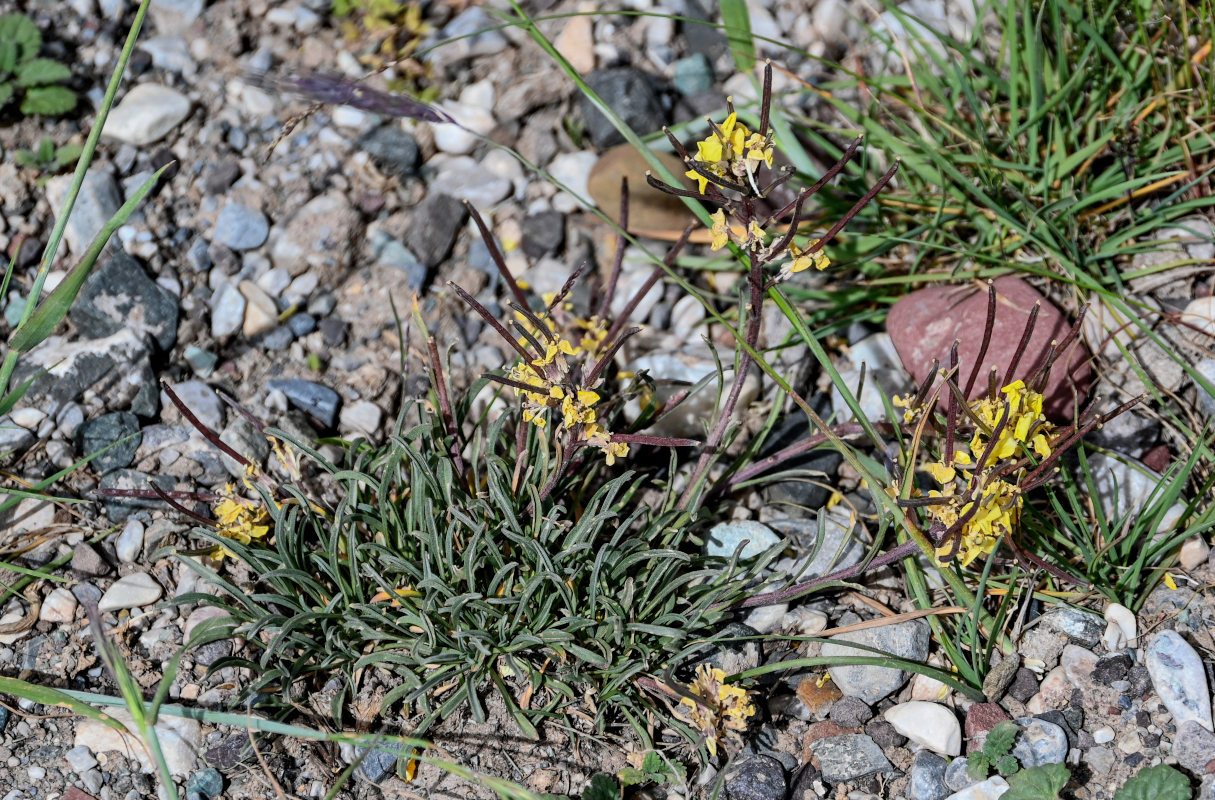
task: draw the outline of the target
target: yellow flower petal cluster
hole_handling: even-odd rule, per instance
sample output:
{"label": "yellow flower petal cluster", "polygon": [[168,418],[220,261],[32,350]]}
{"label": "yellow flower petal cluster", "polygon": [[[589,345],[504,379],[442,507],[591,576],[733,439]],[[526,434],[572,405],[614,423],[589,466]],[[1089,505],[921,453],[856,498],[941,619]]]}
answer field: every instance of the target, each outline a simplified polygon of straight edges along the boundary
{"label": "yellow flower petal cluster", "polygon": [[[697,153],[691,158],[702,165],[708,173],[727,180],[752,180],[756,169],[761,162],[772,168],[774,153],[774,147],[770,132],[766,135],[751,131],[747,126],[737,120],[737,113],[731,113],[721,125],[713,125],[713,130],[707,138],[697,143]],[[696,170],[690,168],[684,175],[697,182],[699,192],[703,194],[711,180]]]}
{"label": "yellow flower petal cluster", "polygon": [[[252,541],[264,539],[271,531],[272,521],[265,508],[255,506],[234,494],[234,487],[230,484],[225,487],[224,496],[213,508],[217,523],[217,532],[225,538],[233,540],[243,545],[249,545]],[[211,553],[213,558],[235,557],[235,553],[219,544]]]}
{"label": "yellow flower petal cluster", "polygon": [[705,665],[697,667],[696,677],[688,687],[690,694],[700,698],[700,702],[684,696],[676,708],[677,714],[701,733],[711,755],[716,755],[718,744],[730,737],[736,737],[747,728],[747,720],[756,713],[755,706],[751,703],[746,691],[740,687],[725,683],[726,674],[723,670]]}
{"label": "yellow flower petal cluster", "polygon": [[820,272],[830,266],[831,261],[821,248],[813,253],[807,252],[819,243],[817,238],[807,243],[805,250],[800,249],[795,243],[790,243],[788,252],[792,260],[788,265],[789,274],[794,274],[806,270],[812,266]]}
{"label": "yellow flower petal cluster", "polygon": [[716,251],[725,247],[731,239],[741,246],[749,246],[753,244],[762,244],[767,234],[753,219],[749,224],[745,233],[740,233],[741,229],[736,230],[731,228],[727,222],[724,210],[720,209],[710,216],[713,221],[712,231],[713,235],[711,250]]}
{"label": "yellow flower petal cluster", "polygon": [[[971,411],[982,423],[969,442],[970,453],[959,449],[948,463],[934,461],[923,468],[943,488],[928,492],[929,497],[946,498],[947,502],[926,506],[929,516],[947,530],[966,517],[958,535],[948,537],[936,551],[942,563],[955,556],[963,568],[980,556],[992,554],[1000,537],[1011,534],[1018,524],[1024,498],[1016,480],[1023,472],[1011,476],[1006,464],[1025,458],[1031,451],[1039,457],[1047,457],[1052,453],[1049,436],[1054,427],[1043,416],[1043,395],[1028,388],[1020,379],[1002,388],[1002,398],[983,398],[970,403]],[[1007,418],[987,458],[983,458],[995,430],[1006,413]],[[898,398],[892,402],[901,407],[908,407],[910,398]]]}

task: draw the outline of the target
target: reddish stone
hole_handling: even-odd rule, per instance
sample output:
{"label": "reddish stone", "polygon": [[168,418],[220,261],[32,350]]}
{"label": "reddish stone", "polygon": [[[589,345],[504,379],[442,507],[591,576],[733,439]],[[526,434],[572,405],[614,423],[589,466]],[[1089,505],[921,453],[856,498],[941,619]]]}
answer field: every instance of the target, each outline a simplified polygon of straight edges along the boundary
{"label": "reddish stone", "polygon": [[965,718],[964,729],[966,738],[971,739],[978,735],[989,731],[1001,722],[1011,720],[1009,714],[999,705],[995,703],[976,703],[969,708]]}
{"label": "reddish stone", "polygon": [[[933,286],[912,292],[896,303],[888,312],[887,329],[901,360],[918,385],[928,377],[934,358],[944,367],[948,367],[953,341],[959,340],[959,384],[964,387],[976,365],[986,323],[988,293],[973,286]],[[1001,386],[1030,376],[1043,364],[1051,342],[1063,339],[1072,327],[1061,311],[1023,280],[1012,275],[996,279],[997,305],[989,346],[969,396],[971,400],[986,393],[990,367],[998,367]],[[1071,422],[1075,405],[1084,398],[1093,377],[1087,354],[1078,337],[1067,353],[1056,361],[1044,393],[1046,414],[1056,421]],[[1033,305],[1040,301],[1041,306],[1031,338],[1013,376],[1007,374]]]}
{"label": "reddish stone", "polygon": [[62,797],[62,800],[96,800],[93,796],[87,794],[78,788],[76,787],[69,787]]}
{"label": "reddish stone", "polygon": [[1171,460],[1171,454],[1167,445],[1158,445],[1145,453],[1141,458],[1142,463],[1149,468],[1159,473],[1166,472]]}

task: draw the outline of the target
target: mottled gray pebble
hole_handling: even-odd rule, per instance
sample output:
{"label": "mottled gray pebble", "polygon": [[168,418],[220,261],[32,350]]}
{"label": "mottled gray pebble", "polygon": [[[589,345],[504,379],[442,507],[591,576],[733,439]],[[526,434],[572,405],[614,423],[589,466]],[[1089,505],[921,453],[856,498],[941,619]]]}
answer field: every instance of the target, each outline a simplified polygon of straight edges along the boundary
{"label": "mottled gray pebble", "polygon": [[213,233],[213,240],[233,250],[240,251],[254,249],[265,243],[269,234],[269,221],[261,211],[236,202],[229,202],[221,210],[217,218]]}
{"label": "mottled gray pebble", "polygon": [[[929,637],[928,626],[919,619],[906,622],[841,634],[822,646],[822,655],[826,657],[875,657],[873,652],[847,646],[849,642],[866,646],[906,659],[921,662],[928,657]],[[875,703],[900,688],[906,680],[906,673],[896,668],[863,665],[831,666],[829,672],[833,680],[845,695],[857,697],[870,704]]]}

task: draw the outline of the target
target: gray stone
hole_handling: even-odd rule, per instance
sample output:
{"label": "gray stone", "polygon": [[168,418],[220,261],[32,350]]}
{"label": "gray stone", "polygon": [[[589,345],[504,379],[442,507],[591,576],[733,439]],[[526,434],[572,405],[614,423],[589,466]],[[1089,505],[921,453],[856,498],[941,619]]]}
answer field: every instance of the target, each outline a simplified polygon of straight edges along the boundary
{"label": "gray stone", "polygon": [[[237,417],[231,420],[220,435],[220,440],[255,464],[260,466],[269,455],[270,447],[265,436],[243,417]],[[242,477],[245,467],[224,453],[221,458],[225,467],[233,477]]]}
{"label": "gray stone", "polygon": [[1042,623],[1054,628],[1085,648],[1092,648],[1100,641],[1106,627],[1106,623],[1099,615],[1087,612],[1080,609],[1068,606],[1051,612],[1044,616]]}
{"label": "gray stone", "polygon": [[[870,422],[886,421],[886,413],[882,396],[892,397],[912,389],[911,383],[900,361],[889,334],[883,332],[870,335],[852,344],[837,368],[841,379],[855,397],[858,386],[862,389],[860,396],[856,398],[860,408]],[[832,408],[839,422],[851,420],[855,416],[839,390],[833,386],[831,393]],[[862,385],[862,364],[864,368],[864,381]]]}
{"label": "gray stone", "polygon": [[[233,159],[223,159],[216,162],[208,168],[204,174],[203,191],[205,195],[222,195],[241,177],[241,168],[239,162]],[[205,242],[202,246],[202,252],[206,253]],[[208,253],[205,258],[209,265],[210,257]],[[198,241],[194,246],[198,247]]]}
{"label": "gray stone", "polygon": [[[149,481],[153,481],[161,488],[167,491],[175,490],[175,481],[170,475],[151,475],[134,469],[117,469],[103,475],[100,481],[100,488],[107,489],[133,490],[146,491],[149,487]],[[164,509],[162,500],[133,497],[109,497],[104,500],[107,515],[112,522],[125,522],[132,513],[139,509]]]}
{"label": "gray stone", "polygon": [[942,800],[951,792],[944,780],[948,761],[940,756],[925,749],[915,754],[908,775],[907,800]]}
{"label": "gray stone", "polygon": [[[399,757],[404,750],[404,745],[391,742],[385,742],[372,749],[362,760],[356,771],[359,777],[373,783],[380,783],[394,774]],[[356,756],[362,756],[366,748],[355,748]]]}
{"label": "gray stone", "polygon": [[[65,229],[65,239],[73,254],[83,255],[92,241],[122,205],[122,199],[118,184],[109,171],[90,169],[86,174]],[[63,175],[50,178],[46,185],[47,198],[56,217],[61,214],[73,176]]]}
{"label": "gray stone", "polygon": [[1127,677],[1133,662],[1130,656],[1124,653],[1114,653],[1099,658],[1090,676],[1093,681],[1101,685],[1108,686],[1117,681],[1124,681]]}
{"label": "gray stone", "polygon": [[[611,68],[592,72],[586,76],[586,83],[615,114],[638,135],[645,135],[660,130],[666,121],[662,106],[650,76],[631,68]],[[624,137],[604,115],[590,101],[586,95],[581,95],[581,106],[587,133],[593,143],[602,150],[624,142]]]}
{"label": "gray stone", "polygon": [[555,210],[547,210],[526,216],[521,225],[522,237],[522,248],[525,254],[534,259],[538,259],[545,256],[558,254],[565,240],[565,217]]}
{"label": "gray stone", "polygon": [[[1215,396],[1195,380],[1196,398],[1199,406],[1207,417],[1215,416]],[[1194,365],[1195,371],[1213,387],[1215,387],[1215,358],[1203,358]]]}
{"label": "gray stone", "polygon": [[233,643],[229,640],[217,640],[200,645],[191,651],[192,656],[197,664],[209,667],[217,661],[231,655],[233,651]]}
{"label": "gray stone", "polygon": [[497,29],[501,23],[497,18],[490,16],[481,6],[470,6],[444,26],[440,33],[440,39],[459,39],[459,41],[443,48],[435,54],[449,60],[453,60],[475,56],[496,55],[507,48],[508,42],[504,35]]}
{"label": "gray stone", "polygon": [[317,321],[315,317],[305,312],[299,312],[288,318],[287,325],[293,336],[298,338],[306,335],[316,330],[317,325]]}
{"label": "gray stone", "polygon": [[404,281],[405,287],[412,291],[420,291],[424,286],[428,271],[425,265],[403,244],[380,229],[371,233],[368,238],[373,258],[376,263],[397,268],[405,272]]}
{"label": "gray stone", "polygon": [[[846,646],[849,642],[874,648],[904,659],[921,662],[927,658],[929,645],[929,627],[919,619],[906,622],[842,634],[822,645],[822,656],[827,657],[875,657],[873,652]],[[830,676],[844,695],[857,697],[872,705],[900,688],[906,680],[906,673],[896,668],[861,665],[829,667]]]}
{"label": "gray stone", "polygon": [[211,297],[211,332],[213,337],[218,339],[232,335],[241,329],[244,318],[247,301],[235,283],[223,283]]}
{"label": "gray stone", "polygon": [[106,120],[103,130],[104,136],[138,147],[142,147],[159,141],[188,117],[191,111],[191,103],[188,97],[175,89],[154,83],[139,83],[130,89],[124,97],[114,106]]}
{"label": "gray stone", "polygon": [[108,574],[113,570],[110,566],[88,542],[82,542],[74,548],[71,563],[71,569],[77,575],[85,578],[100,577]]}
{"label": "gray stone", "polygon": [[208,768],[192,775],[185,786],[188,792],[196,792],[207,798],[218,798],[223,791],[223,776],[214,768]]}
{"label": "gray stone", "polygon": [[125,327],[151,336],[160,352],[168,352],[176,342],[179,312],[177,298],[168,290],[154,282],[133,258],[119,251],[98,265],[86,280],[76,301],[71,306],[69,318],[87,339],[101,339],[116,333]]}
{"label": "gray stone", "polygon": [[300,275],[311,269],[343,269],[351,263],[359,233],[360,216],[343,192],[332,190],[308,201],[277,228],[270,250],[270,256],[276,267],[284,269],[292,276]]}
{"label": "gray stone", "polygon": [[268,382],[268,389],[282,391],[292,405],[316,418],[325,428],[331,428],[335,425],[341,398],[334,390],[317,383],[300,379],[276,379]]}
{"label": "gray stone", "polygon": [[860,728],[873,718],[873,711],[868,704],[856,697],[844,696],[834,702],[831,706],[829,713],[830,720],[846,728]]}
{"label": "gray stone", "polygon": [[[204,382],[196,380],[191,380],[171,385],[178,398],[203,425],[213,431],[219,431],[224,427],[225,417],[224,404],[214,390]],[[162,405],[168,405],[167,395],[162,401]]]}
{"label": "gray stone", "polygon": [[886,758],[881,749],[869,736],[862,734],[847,734],[839,736],[828,737],[812,742],[809,746],[818,760],[824,781],[835,783],[850,781],[867,775],[893,771],[893,767]]}
{"label": "gray stone", "polygon": [[[856,564],[863,558],[866,548],[859,537],[861,529],[846,507],[838,506],[822,513],[821,532],[818,518],[793,518],[774,520],[769,523],[777,532],[791,538],[796,556],[792,558],[782,558],[774,563],[774,569],[788,572],[796,580],[806,580],[811,577],[825,575]],[[817,543],[822,533],[822,545]]]}
{"label": "gray stone", "polygon": [[975,784],[959,792],[950,795],[944,800],[995,800],[1005,794],[1010,788],[1009,783],[1003,778],[997,775]]}
{"label": "gray stone", "polygon": [[205,4],[205,0],[151,0],[148,14],[151,20],[159,30],[180,30],[197,20],[202,14]]}
{"label": "gray stone", "polygon": [[729,674],[734,674],[758,667],[761,661],[760,635],[758,631],[742,623],[729,623],[716,638],[716,649],[702,662],[722,670]]}
{"label": "gray stone", "polygon": [[183,356],[195,374],[203,378],[209,377],[213,373],[218,361],[217,355],[191,344],[185,350]]}
{"label": "gray stone", "polygon": [[98,605],[98,609],[103,612],[142,607],[156,602],[163,594],[163,588],[145,573],[135,572],[116,581],[103,595]]}
{"label": "gray stone", "polygon": [[780,537],[764,524],[750,520],[739,520],[719,523],[710,530],[706,538],[705,550],[707,555],[720,558],[732,558],[738,550],[740,560],[755,558],[781,542]]}
{"label": "gray stone", "polygon": [[947,787],[953,792],[962,791],[978,782],[971,777],[968,771],[968,759],[964,756],[952,760],[948,765],[944,774],[944,781]]}
{"label": "gray stone", "polygon": [[724,785],[726,797],[730,800],[784,800],[787,789],[787,782],[785,770],[780,761],[767,755],[753,755],[741,757],[733,761],[724,776]]}
{"label": "gray stone", "polygon": [[1195,800],[1215,800],[1215,775],[1204,775],[1201,782],[1198,793]]}
{"label": "gray stone", "polygon": [[445,260],[453,247],[467,215],[464,205],[454,197],[437,191],[431,191],[422,202],[411,211],[410,225],[405,244],[427,269],[433,269]]}
{"label": "gray stone", "polygon": [[184,37],[176,36],[157,36],[141,40],[139,47],[150,56],[154,67],[187,76],[193,76],[197,71],[197,64],[189,52],[189,45]]}
{"label": "gray stone", "polygon": [[1067,755],[1069,746],[1067,734],[1060,726],[1048,721],[1036,718],[1019,718],[1014,720],[1021,729],[1018,734],[1011,753],[1024,768],[1064,762]]}
{"label": "gray stone", "polygon": [[254,758],[252,743],[247,732],[241,731],[230,734],[219,744],[206,751],[205,756],[206,761],[214,767],[223,770],[230,770],[245,760]]}
{"label": "gray stone", "polygon": [[98,454],[90,463],[99,474],[130,466],[140,445],[139,420],[129,412],[112,412],[82,423],[77,432],[77,447],[83,458]]}
{"label": "gray stone", "polygon": [[492,175],[470,158],[460,158],[442,166],[432,185],[433,190],[467,202],[482,212],[510,196],[514,187],[510,180]]}
{"label": "gray stone", "polygon": [[1164,704],[1179,725],[1187,721],[1195,721],[1210,732],[1212,728],[1211,695],[1202,661],[1196,651],[1175,631],[1168,630],[1156,635],[1146,647],[1145,664],[1151,677],[1152,684]]}
{"label": "gray stone", "polygon": [[98,762],[88,747],[82,746],[78,746],[68,749],[63,756],[65,760],[76,774],[80,775],[97,766]]}
{"label": "gray stone", "polygon": [[713,89],[714,77],[712,66],[708,59],[702,53],[693,53],[692,55],[676,61],[672,66],[674,72],[673,83],[676,89],[681,95],[688,96],[698,95]]}
{"label": "gray stone", "polygon": [[115,552],[121,562],[129,564],[136,561],[144,547],[145,533],[145,527],[139,519],[127,519],[115,542]]}
{"label": "gray stone", "polygon": [[27,429],[12,422],[10,416],[0,417],[0,454],[10,453],[23,450],[33,444],[36,439],[35,435]]}
{"label": "gray stone", "polygon": [[251,250],[261,246],[267,240],[269,233],[269,221],[261,211],[236,202],[229,202],[221,210],[217,218],[213,232],[213,241],[221,244],[235,251]]}
{"label": "gray stone", "polygon": [[404,178],[416,175],[420,152],[416,140],[398,124],[390,123],[374,129],[361,137],[357,144],[367,153],[382,174]]}

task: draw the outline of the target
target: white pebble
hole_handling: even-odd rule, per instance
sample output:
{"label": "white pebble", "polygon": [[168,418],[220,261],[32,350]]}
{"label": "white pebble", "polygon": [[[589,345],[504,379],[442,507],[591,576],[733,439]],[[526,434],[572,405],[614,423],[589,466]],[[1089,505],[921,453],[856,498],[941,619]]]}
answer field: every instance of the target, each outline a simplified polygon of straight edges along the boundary
{"label": "white pebble", "polygon": [[894,706],[885,712],[884,717],[898,733],[912,741],[942,755],[955,756],[960,755],[962,739],[961,727],[955,714],[944,706],[936,703],[920,701],[911,701]]}
{"label": "white pebble", "polygon": [[1114,730],[1108,726],[1104,726],[1093,732],[1093,739],[1096,744],[1105,744],[1114,740],[1115,736]]}
{"label": "white pebble", "polygon": [[145,573],[136,572],[126,576],[115,582],[104,594],[98,604],[99,611],[113,611],[136,608],[149,605],[159,600],[163,593],[163,588]]}
{"label": "white pebble", "polygon": [[126,523],[115,544],[115,549],[120,561],[124,563],[133,563],[138,557],[143,546],[144,538],[144,525],[138,520],[130,518]]}
{"label": "white pebble", "polygon": [[1108,651],[1115,652],[1125,647],[1135,648],[1137,644],[1137,623],[1134,614],[1126,607],[1116,603],[1110,603],[1105,610],[1104,617],[1108,623],[1103,639]]}
{"label": "white pebble", "polygon": [[1195,536],[1184,543],[1180,549],[1179,558],[1180,566],[1187,571],[1195,569],[1205,563],[1210,552],[1210,547],[1202,536]]}

